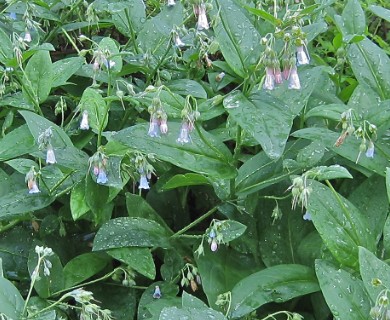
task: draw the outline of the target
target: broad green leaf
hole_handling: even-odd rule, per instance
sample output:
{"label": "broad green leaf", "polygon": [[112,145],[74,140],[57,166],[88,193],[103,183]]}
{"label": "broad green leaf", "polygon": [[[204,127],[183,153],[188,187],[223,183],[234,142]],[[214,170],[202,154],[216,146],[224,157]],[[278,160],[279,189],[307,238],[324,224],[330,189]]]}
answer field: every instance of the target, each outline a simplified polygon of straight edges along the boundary
{"label": "broad green leaf", "polygon": [[365,180],[349,195],[348,200],[352,202],[365,216],[369,227],[377,242],[378,242],[382,235],[382,231],[388,214],[389,203],[387,198],[385,180],[384,178],[378,175],[373,175]]}
{"label": "broad green leaf", "polygon": [[64,285],[65,288],[69,288],[86,280],[93,276],[102,270],[107,264],[109,260],[106,256],[93,253],[85,253],[75,257],[66,264],[63,269]]}
{"label": "broad green leaf", "polygon": [[73,220],[75,220],[75,221],[81,217],[85,214],[90,210],[89,206],[87,204],[85,197],[85,183],[81,182],[83,183],[80,183],[76,184],[74,188],[72,188],[70,199],[70,208]]}
{"label": "broad green leaf", "polygon": [[[52,256],[46,256],[44,259],[51,262],[50,274],[45,276],[44,271],[44,264],[41,260],[39,271],[39,277],[34,284],[34,288],[38,294],[42,298],[48,298],[53,294],[63,289],[64,289],[64,285],[63,268],[60,260],[57,254],[53,252]],[[35,246],[33,246],[30,251],[28,261],[28,267],[31,277],[38,264],[38,256],[35,250]]]}
{"label": "broad green leaf", "polygon": [[39,167],[35,161],[29,159],[17,158],[19,159],[14,159],[4,162],[13,168],[20,173],[24,174],[24,175],[28,173],[33,165],[35,168],[39,168]]}
{"label": "broad green leaf", "polygon": [[113,219],[104,224],[99,230],[96,235],[94,242],[93,250],[95,251],[126,247],[132,246],[137,247],[150,247],[159,246],[164,248],[169,247],[166,230],[161,225],[154,221],[141,218],[134,218],[122,217]]}
{"label": "broad green leaf", "polygon": [[175,25],[178,26],[182,24],[183,18],[183,5],[178,1],[175,6],[164,6],[161,12],[151,19],[147,20],[142,29],[138,34],[137,38],[138,46],[142,49],[144,53],[149,52],[154,56],[159,59],[163,56],[166,51],[171,47],[171,32],[174,28]]}
{"label": "broad green leaf", "polygon": [[4,137],[5,138],[0,139],[0,161],[5,161],[31,152],[37,149],[34,144],[34,140],[31,134],[27,125],[23,125],[13,130]]}
{"label": "broad green leaf", "polygon": [[45,101],[49,95],[50,91],[52,87],[53,75],[52,64],[49,52],[45,50],[39,50],[31,57],[27,64],[23,80],[23,92],[27,100],[33,103],[41,103]]}
{"label": "broad green leaf", "polygon": [[358,246],[363,246],[371,250],[375,249],[375,238],[372,232],[369,228],[366,218],[354,205],[335,191],[316,181],[310,181],[310,187],[312,190],[310,194],[307,209],[310,213],[314,224],[325,244],[330,251],[337,260],[344,265],[356,269],[358,266]]}
{"label": "broad green leaf", "polygon": [[380,6],[374,5],[370,5],[368,8],[369,12],[370,11],[379,17],[389,22],[390,22],[390,10],[388,9],[386,9]]}
{"label": "broad green leaf", "polygon": [[232,291],[231,311],[230,315],[234,319],[247,315],[261,306],[270,302],[284,302],[296,297],[315,292],[319,290],[318,284],[312,269],[302,265],[292,264],[285,264],[271,267],[252,274],[236,284]]}
{"label": "broad green leaf", "polygon": [[122,59],[120,55],[119,54],[119,50],[117,45],[115,41],[108,37],[104,37],[99,43],[99,47],[103,52],[108,53],[108,57],[107,55],[108,60],[115,63],[110,69],[109,67],[109,71],[112,72],[116,73],[121,71],[122,67]]}
{"label": "broad green leaf", "polygon": [[163,190],[167,190],[174,189],[180,187],[190,186],[195,185],[206,185],[210,184],[209,180],[201,174],[188,173],[186,174],[180,174],[176,175],[171,178],[165,183],[161,189]]}
{"label": "broad green leaf", "polygon": [[347,178],[352,179],[353,177],[348,171],[347,169],[339,165],[333,165],[329,166],[321,166],[310,169],[310,172],[315,175],[316,180],[323,181],[323,180],[327,180],[343,178]]}
{"label": "broad green leaf", "polygon": [[288,106],[281,101],[265,93],[256,93],[247,98],[240,92],[236,91],[225,98],[224,105],[229,114],[241,127],[258,141],[270,159],[275,159],[280,158],[283,152],[292,124],[292,117],[288,110]]}
{"label": "broad green leaf", "polygon": [[348,59],[351,65],[354,74],[359,82],[367,85],[377,93],[379,97],[383,100],[390,98],[390,59],[386,53],[372,41],[368,39],[365,39],[360,42],[351,44],[348,48],[347,53]]}
{"label": "broad green leaf", "polygon": [[88,111],[89,119],[89,123],[90,127],[98,132],[103,131],[106,126],[108,122],[108,107],[105,101],[101,95],[98,91],[92,88],[88,88],[84,90],[84,91],[79,104],[81,112],[85,110]]}
{"label": "broad green leaf", "polygon": [[229,242],[235,239],[240,237],[245,231],[247,227],[241,223],[233,220],[224,220],[218,222],[218,232],[220,232],[223,237],[224,242],[228,243]]}
{"label": "broad green leaf", "polygon": [[173,233],[167,225],[165,221],[150,205],[144,198],[139,195],[134,194],[130,193],[126,193],[126,206],[129,217],[138,217],[143,218],[154,221],[158,223],[166,229],[168,233]]}
{"label": "broad green leaf", "polygon": [[386,288],[390,288],[390,266],[385,262],[379,259],[371,252],[363,247],[359,247],[359,258],[360,272],[363,282],[365,288],[370,297],[372,302],[375,303],[380,293]]}
{"label": "broad green leaf", "polygon": [[146,20],[145,5],[142,0],[130,0],[125,4],[127,4],[124,10],[112,11],[112,20],[114,24],[118,30],[120,32],[127,37],[131,37],[141,30]]}
{"label": "broad green leaf", "polygon": [[25,190],[20,190],[16,192],[13,192],[11,196],[7,195],[0,197],[0,221],[13,219],[23,217],[26,213],[41,209],[46,207],[51,204],[54,200],[54,198],[42,193],[36,194],[28,194],[27,185]]}
{"label": "broad green leaf", "polygon": [[2,98],[0,102],[0,106],[7,106],[15,108],[28,110],[33,111],[34,111],[34,107],[31,103],[27,102],[25,98],[21,92],[17,92],[6,96]]}
{"label": "broad green leaf", "polygon": [[386,169],[386,184],[387,196],[389,203],[390,201],[390,169],[388,166]]}
{"label": "broad green leaf", "polygon": [[359,0],[348,0],[348,1],[344,9],[342,14],[343,24],[346,31],[350,34],[363,34],[365,30],[366,26],[365,16],[362,8],[360,4]]}
{"label": "broad green leaf", "polygon": [[0,63],[4,65],[7,65],[7,61],[13,57],[13,45],[8,34],[1,27],[0,32]]}
{"label": "broad green leaf", "polygon": [[260,46],[260,35],[242,10],[242,9],[234,0],[214,0],[212,12],[210,13],[216,17],[213,28],[222,53],[226,61],[235,73],[244,79],[248,76],[249,68],[255,65],[258,61],[261,53]]}
{"label": "broad green leaf", "polygon": [[[166,307],[181,307],[181,299],[177,296],[178,292],[178,288],[176,285],[166,282],[156,282],[149,286],[143,293],[139,301],[138,314],[137,320],[159,320],[160,312]],[[155,286],[159,286],[162,295],[160,299],[153,298],[153,294],[155,289]]]}
{"label": "broad green leaf", "polygon": [[90,174],[88,174],[86,179],[85,188],[85,200],[87,205],[91,209],[95,216],[95,223],[100,223],[103,221],[98,218],[102,218],[105,208],[105,204],[107,203],[109,195],[109,189],[107,186],[101,185],[95,182],[92,178]]}
{"label": "broad green leaf", "polygon": [[207,304],[198,298],[190,294],[185,291],[183,291],[182,296],[182,307],[199,308],[207,308]]}
{"label": "broad green leaf", "polygon": [[44,133],[47,129],[51,128],[52,130],[53,136],[51,140],[51,143],[54,148],[58,147],[63,148],[69,146],[73,146],[72,142],[66,133],[57,125],[41,116],[29,111],[19,111],[25,120],[30,130],[30,131],[34,138],[36,144],[38,144],[38,138],[40,134]]}
{"label": "broad green leaf", "polygon": [[307,41],[310,42],[315,39],[318,35],[327,31],[328,30],[328,26],[326,22],[322,21],[318,22],[316,22],[309,24],[308,24],[302,27],[302,31],[305,32]]}
{"label": "broad green leaf", "polygon": [[156,270],[153,258],[151,252],[149,248],[129,247],[125,247],[121,248],[111,249],[106,252],[114,258],[126,264],[133,269],[143,275],[153,280],[156,276]]}
{"label": "broad green leaf", "polygon": [[[352,137],[348,137],[343,144],[338,147],[334,146],[341,133],[339,133],[323,128],[315,127],[317,128],[307,128],[296,131],[292,134],[295,137],[312,140],[313,141],[320,141],[329,149],[354,163],[355,163],[358,157],[360,141]],[[382,146],[386,145],[388,143],[380,139],[375,144],[375,151],[374,158],[367,158],[363,153],[359,158],[358,165],[363,167],[371,171],[380,175],[384,175],[386,166],[388,165],[388,156]]]}
{"label": "broad green leaf", "polygon": [[341,117],[341,114],[346,111],[348,107],[346,105],[342,104],[331,104],[327,105],[322,105],[311,109],[306,113],[305,114],[305,119],[309,119],[311,117],[317,117],[334,120],[335,121],[340,121]]}
{"label": "broad green leaf", "polygon": [[53,64],[53,78],[52,87],[57,87],[61,86],[66,85],[68,80],[83,64],[85,60],[84,58],[80,57],[70,57],[72,58],[67,58],[59,60],[54,63]]}
{"label": "broad green leaf", "polygon": [[324,157],[326,149],[322,142],[318,141],[314,141],[300,150],[299,151],[297,155],[296,160],[301,167],[304,168],[308,168],[316,165]]}
{"label": "broad green leaf", "polygon": [[316,272],[320,287],[327,303],[334,317],[345,320],[364,320],[369,319],[370,304],[369,299],[364,289],[362,281],[346,271],[337,268],[329,262],[322,260],[316,260]]}
{"label": "broad green leaf", "polygon": [[169,123],[169,133],[159,138],[154,138],[147,135],[148,129],[148,124],[142,124],[133,126],[122,130],[110,136],[107,136],[108,140],[112,140],[117,141],[131,148],[147,153],[154,153],[160,159],[189,170],[210,176],[224,178],[230,178],[235,176],[235,168],[231,165],[232,157],[230,152],[223,143],[204,130],[197,127],[191,134],[191,142],[184,144],[179,144],[176,140],[180,131],[180,124],[176,123]]}
{"label": "broad green leaf", "polygon": [[173,80],[167,83],[166,86],[173,92],[177,94],[185,96],[190,95],[196,98],[205,99],[207,99],[207,94],[202,85],[197,82],[193,80],[187,79],[182,79],[178,80]]}
{"label": "broad green leaf", "polygon": [[216,309],[220,308],[215,305],[218,295],[232,290],[236,283],[247,276],[258,270],[259,268],[254,261],[252,256],[246,255],[238,252],[226,246],[220,246],[217,252],[211,252],[211,250],[207,248],[204,255],[196,257],[196,263],[198,267],[202,281],[202,286],[207,298],[209,305]]}
{"label": "broad green leaf", "polygon": [[301,240],[299,245],[297,249],[298,256],[301,263],[306,265],[312,268],[316,259],[320,256],[322,256],[323,248],[324,247],[323,242],[320,236],[316,230],[314,230]]}
{"label": "broad green leaf", "polygon": [[198,308],[184,307],[180,308],[173,306],[175,307],[166,307],[160,312],[159,320],[185,319],[188,320],[200,320],[198,319],[207,320],[225,320],[227,319],[223,314],[212,309],[206,307],[202,308]]}
{"label": "broad green leaf", "polygon": [[23,311],[24,301],[21,295],[16,287],[8,280],[0,276],[0,314],[4,315],[10,319],[20,319],[22,311]]}

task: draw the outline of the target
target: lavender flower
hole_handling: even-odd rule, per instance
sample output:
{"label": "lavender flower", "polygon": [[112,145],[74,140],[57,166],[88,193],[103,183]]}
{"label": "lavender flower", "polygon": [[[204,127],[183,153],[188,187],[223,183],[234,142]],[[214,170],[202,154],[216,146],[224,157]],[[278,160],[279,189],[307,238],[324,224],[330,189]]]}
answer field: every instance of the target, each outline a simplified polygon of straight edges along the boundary
{"label": "lavender flower", "polygon": [[266,75],[265,80],[263,86],[264,89],[269,90],[273,90],[275,87],[275,79],[273,70],[271,67],[267,67],[266,70]]}
{"label": "lavender flower", "polygon": [[12,20],[17,20],[17,17],[15,12],[10,12],[9,14],[9,18]]}
{"label": "lavender flower", "polygon": [[84,110],[82,114],[82,118],[80,124],[80,129],[83,130],[89,130],[89,126],[88,111],[86,110]]}
{"label": "lavender flower", "polygon": [[190,141],[189,130],[189,126],[187,122],[185,120],[182,124],[177,142],[181,143],[182,144],[189,143]]}
{"label": "lavender flower", "polygon": [[54,151],[52,146],[49,144],[47,148],[46,161],[47,164],[55,164],[57,162],[56,159]]}
{"label": "lavender flower", "polygon": [[175,33],[173,37],[173,39],[175,47],[179,47],[177,48],[185,46],[185,43],[180,39],[179,35]]}
{"label": "lavender flower", "polygon": [[199,11],[197,27],[197,30],[201,30],[205,29],[205,30],[209,29],[209,25],[206,13],[206,8],[204,3],[202,3],[199,7],[198,9]]}
{"label": "lavender flower", "polygon": [[152,115],[150,120],[150,124],[148,132],[148,135],[151,137],[159,137],[159,122],[157,117],[153,115]]}
{"label": "lavender flower", "polygon": [[25,34],[23,40],[26,42],[31,42],[32,40],[31,34],[28,29],[27,31],[26,29]]}
{"label": "lavender flower", "polygon": [[303,45],[297,47],[297,65],[305,65],[309,64],[309,58],[307,54]]}
{"label": "lavender flower", "polygon": [[139,189],[150,189],[150,188],[147,178],[145,174],[141,174],[140,178]]}
{"label": "lavender flower", "polygon": [[36,180],[33,180],[28,182],[29,194],[40,193],[40,191],[37,184]]}
{"label": "lavender flower", "polygon": [[216,239],[213,239],[211,242],[210,248],[212,252],[213,250],[213,252],[217,251],[218,247],[218,244]]}
{"label": "lavender flower", "polygon": [[160,286],[155,286],[155,289],[153,293],[153,298],[156,299],[160,299],[162,295],[161,291],[159,287]]}
{"label": "lavender flower", "polygon": [[374,153],[375,147],[373,142],[369,140],[368,147],[365,154],[367,158],[374,158]]}
{"label": "lavender flower", "polygon": [[307,221],[312,221],[312,218],[310,212],[306,211],[304,215],[303,214],[303,219]]}
{"label": "lavender flower", "polygon": [[274,73],[275,82],[276,84],[280,84],[283,83],[283,79],[282,74],[280,68],[277,68]]}
{"label": "lavender flower", "polygon": [[98,173],[96,182],[99,184],[106,184],[108,181],[108,179],[105,171],[104,168],[100,168]]}
{"label": "lavender flower", "polygon": [[162,119],[160,123],[160,132],[163,134],[167,134],[168,130],[167,119]]}
{"label": "lavender flower", "polygon": [[294,89],[298,90],[302,88],[301,87],[299,77],[297,72],[297,68],[295,67],[294,67],[292,69],[291,67],[290,74],[288,88],[290,89]]}

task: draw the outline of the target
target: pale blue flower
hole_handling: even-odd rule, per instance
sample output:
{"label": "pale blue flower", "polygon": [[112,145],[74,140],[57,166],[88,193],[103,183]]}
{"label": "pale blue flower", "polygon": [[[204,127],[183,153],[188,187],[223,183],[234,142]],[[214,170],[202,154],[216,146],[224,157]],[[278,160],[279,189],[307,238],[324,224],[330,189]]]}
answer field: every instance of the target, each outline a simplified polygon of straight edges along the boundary
{"label": "pale blue flower", "polygon": [[150,188],[146,175],[142,174],[141,174],[140,178],[139,189],[150,189]]}
{"label": "pale blue flower", "polygon": [[109,181],[108,180],[106,173],[104,169],[100,168],[98,174],[96,182],[99,184],[105,184]]}
{"label": "pale blue flower", "polygon": [[156,299],[160,299],[162,295],[161,291],[159,287],[160,286],[155,286],[155,289],[153,293],[153,298]]}
{"label": "pale blue flower", "polygon": [[365,153],[367,158],[374,158],[374,153],[375,147],[373,142],[371,140],[368,145],[368,147],[366,151],[366,153]]}

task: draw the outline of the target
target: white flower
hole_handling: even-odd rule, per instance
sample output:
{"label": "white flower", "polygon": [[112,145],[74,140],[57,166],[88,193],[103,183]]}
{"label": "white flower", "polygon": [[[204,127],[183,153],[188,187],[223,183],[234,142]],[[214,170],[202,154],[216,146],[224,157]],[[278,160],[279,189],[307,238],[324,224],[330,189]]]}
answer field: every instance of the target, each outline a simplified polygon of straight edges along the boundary
{"label": "white flower", "polygon": [[31,33],[27,30],[26,29],[25,34],[23,40],[26,42],[31,42],[32,40]]}
{"label": "white flower", "polygon": [[173,36],[174,44],[177,47],[181,47],[185,46],[185,44],[180,38],[178,34],[176,34]]}
{"label": "white flower", "polygon": [[167,5],[170,6],[174,6],[175,4],[175,0],[168,0]]}
{"label": "white flower", "polygon": [[166,119],[162,119],[160,125],[160,130],[162,134],[166,134],[168,132],[168,128],[167,121]]}
{"label": "white flower", "polygon": [[36,193],[40,193],[40,191],[38,187],[37,182],[34,180],[28,182],[29,193],[32,194]]}
{"label": "white flower", "polygon": [[89,130],[89,126],[88,111],[86,110],[84,110],[82,116],[82,118],[80,124],[80,129],[83,130]]}
{"label": "white flower", "polygon": [[202,3],[199,7],[199,13],[198,17],[197,30],[201,30],[205,29],[205,30],[209,29],[209,25],[206,13],[206,8],[204,3]]}
{"label": "white flower", "polygon": [[181,143],[182,144],[189,143],[190,141],[189,131],[189,127],[187,122],[183,122],[183,123],[180,130],[179,136],[177,140],[177,142]]}
{"label": "white flower", "polygon": [[150,137],[159,137],[159,122],[157,118],[157,117],[152,115],[150,121],[150,123],[149,127],[148,134]]}
{"label": "white flower", "polygon": [[299,77],[297,72],[297,68],[296,67],[292,67],[290,71],[290,74],[288,88],[290,89],[294,89],[298,90],[302,88],[301,87]]}
{"label": "white flower", "polygon": [[374,158],[374,153],[375,147],[373,142],[371,141],[369,141],[368,147],[365,154],[367,158]]}
{"label": "white flower", "polygon": [[275,79],[273,71],[273,69],[269,67],[266,68],[266,73],[265,80],[263,86],[264,89],[269,90],[273,90],[275,87]]}
{"label": "white flower", "polygon": [[55,164],[57,162],[56,159],[54,151],[51,145],[49,145],[47,149],[46,160],[46,164]]}
{"label": "white flower", "polygon": [[140,178],[139,189],[150,189],[150,188],[147,178],[144,174],[141,174]]}
{"label": "white flower", "polygon": [[309,64],[309,58],[305,51],[305,49],[303,45],[297,47],[297,65],[304,65]]}

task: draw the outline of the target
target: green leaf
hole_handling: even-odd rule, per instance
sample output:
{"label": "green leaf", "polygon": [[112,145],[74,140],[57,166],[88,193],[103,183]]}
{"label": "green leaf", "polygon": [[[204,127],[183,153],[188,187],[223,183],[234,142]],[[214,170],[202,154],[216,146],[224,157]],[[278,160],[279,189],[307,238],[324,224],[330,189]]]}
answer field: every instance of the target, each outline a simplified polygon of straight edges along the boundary
{"label": "green leaf", "polygon": [[[53,252],[52,256],[46,256],[44,259],[51,262],[50,275],[44,275],[44,264],[45,263],[41,262],[39,270],[39,277],[34,284],[34,288],[40,297],[45,299],[49,297],[53,294],[63,289],[64,289],[64,285],[63,268],[60,260],[57,254]],[[35,269],[38,264],[38,256],[35,251],[35,247],[32,247],[29,254],[28,263],[28,267],[31,278]]]}
{"label": "green leaf", "polygon": [[366,24],[364,12],[358,0],[348,0],[348,1],[343,11],[342,16],[343,21],[345,30],[350,34],[363,34],[366,28]]}
{"label": "green leaf", "polygon": [[341,114],[346,111],[348,107],[346,105],[342,104],[330,104],[326,105],[322,105],[318,107],[315,107],[311,109],[306,113],[305,114],[305,119],[309,119],[311,117],[317,117],[334,120],[335,121],[340,121],[341,117]]}
{"label": "green leaf", "polygon": [[175,25],[178,26],[182,24],[183,20],[183,5],[178,1],[175,6],[164,6],[161,12],[154,17],[150,19],[145,23],[143,29],[138,34],[137,38],[138,46],[142,49],[144,53],[149,52],[157,58],[161,58],[166,51],[170,49],[171,33]]}
{"label": "green leaf", "polygon": [[388,9],[386,9],[380,6],[374,5],[370,5],[368,8],[369,12],[370,11],[379,17],[389,22],[390,22],[390,10]]}
{"label": "green leaf", "polygon": [[178,174],[169,179],[163,186],[160,190],[167,190],[174,189],[180,187],[198,185],[209,185],[210,183],[208,179],[202,175],[198,174],[190,173],[186,173],[188,174]]}
{"label": "green leaf", "polygon": [[112,20],[115,26],[118,30],[120,32],[127,37],[130,35],[132,35],[141,30],[146,20],[145,5],[142,0],[131,0],[126,3],[126,7],[122,10],[112,12]]}
{"label": "green leaf", "polygon": [[186,144],[179,144],[176,140],[180,131],[180,124],[176,123],[169,123],[169,133],[159,138],[154,138],[147,135],[148,129],[148,124],[141,124],[124,129],[107,137],[107,139],[117,141],[131,148],[147,153],[154,153],[160,159],[189,170],[210,176],[222,178],[230,178],[235,176],[235,168],[231,165],[232,157],[230,152],[223,143],[201,128],[197,127],[191,134],[191,142]]}
{"label": "green leaf", "polygon": [[38,139],[39,135],[43,133],[46,130],[51,127],[53,134],[51,141],[52,147],[58,147],[63,148],[69,146],[73,146],[72,142],[66,133],[57,125],[41,116],[29,111],[19,111],[25,120],[36,143],[38,143]]}
{"label": "green leaf", "polygon": [[244,13],[241,7],[232,0],[215,0],[211,14],[217,17],[213,26],[216,39],[219,43],[220,49],[226,61],[235,73],[244,79],[248,76],[249,68],[255,65],[258,61],[261,53],[260,46],[260,35]]}
{"label": "green leaf", "polygon": [[390,201],[390,169],[388,166],[386,169],[386,184],[387,196],[389,203]]}
{"label": "green leaf", "polygon": [[248,99],[240,92],[236,91],[224,99],[224,106],[230,115],[241,127],[258,141],[264,150],[271,159],[276,159],[282,156],[292,124],[292,116],[288,111],[288,107],[281,101],[265,93],[255,93]]}
{"label": "green leaf", "polygon": [[190,294],[185,291],[183,291],[182,296],[182,307],[199,308],[207,308],[207,304],[198,298]]}
{"label": "green leaf", "polygon": [[86,179],[85,188],[85,200],[87,205],[91,209],[95,216],[95,223],[100,223],[103,221],[99,218],[102,218],[105,207],[109,197],[109,187],[101,185],[95,182],[92,178],[90,174],[88,174]]}
{"label": "green leaf", "polygon": [[122,59],[120,55],[119,54],[119,50],[117,45],[115,41],[108,37],[104,37],[99,43],[99,48],[103,51],[101,52],[105,52],[109,53],[108,57],[109,61],[112,61],[116,64],[109,68],[110,73],[111,72],[112,72],[116,73],[121,71],[122,67]]}
{"label": "green leaf", "polygon": [[252,256],[247,255],[238,252],[226,246],[220,246],[217,253],[213,252],[208,248],[205,250],[205,254],[195,258],[198,267],[202,281],[202,286],[208,300],[209,305],[215,307],[218,295],[232,290],[235,284],[247,276],[258,270],[259,268],[255,263]]}
{"label": "green leaf", "polygon": [[364,320],[369,319],[370,303],[364,289],[362,281],[346,271],[337,268],[329,262],[322,260],[316,260],[316,273],[322,292],[329,307],[335,318],[346,320]]}
{"label": "green leaf", "polygon": [[130,193],[126,193],[126,206],[129,217],[138,217],[143,218],[154,221],[158,223],[166,229],[168,233],[173,233],[168,226],[165,221],[149,204],[142,196]]}
{"label": "green leaf", "polygon": [[242,317],[248,314],[263,305],[270,302],[284,302],[296,297],[315,292],[319,289],[313,270],[303,265],[291,264],[284,264],[271,267],[252,274],[236,284],[232,291],[231,312],[231,317],[234,319]]}
{"label": "green leaf", "polygon": [[5,138],[0,139],[0,161],[5,161],[31,152],[37,149],[34,145],[34,140],[31,134],[27,125],[23,125],[13,130],[4,137]]}
{"label": "green leaf", "polygon": [[[382,235],[382,231],[387,217],[389,205],[386,193],[385,179],[378,175],[373,175],[365,180],[349,195],[348,200],[352,202],[366,217],[368,228],[372,231],[377,243]],[[373,192],[366,192],[369,190]]]}
{"label": "green leaf", "polygon": [[127,247],[111,249],[106,252],[114,258],[126,264],[133,269],[143,275],[153,280],[156,276],[156,270],[152,254],[149,248]]}
{"label": "green leaf", "polygon": [[84,90],[84,91],[79,104],[81,112],[85,110],[88,111],[89,119],[89,124],[91,128],[98,132],[102,132],[107,125],[108,121],[108,107],[105,101],[101,95],[98,91],[92,88],[88,88]]}
{"label": "green leaf", "polygon": [[85,184],[81,182],[81,183],[76,184],[72,189],[70,199],[70,208],[73,220],[75,221],[80,218],[86,213],[90,210],[90,209],[86,202],[85,195]]}
{"label": "green leaf", "polygon": [[161,312],[158,319],[161,320],[183,319],[190,320],[200,320],[198,319],[207,320],[225,320],[227,319],[223,314],[212,309],[206,307],[202,308],[197,308],[185,307],[181,308],[175,307],[165,307]]}
{"label": "green leaf", "polygon": [[59,60],[54,63],[53,64],[53,77],[52,88],[62,86],[68,84],[67,82],[70,77],[82,66],[85,61],[85,59],[81,57],[70,57],[72,58],[67,58]]}
{"label": "green leaf", "polygon": [[0,288],[1,286],[0,295],[0,314],[4,315],[10,319],[20,319],[23,310],[24,302],[22,297],[17,288],[8,280],[0,276]]}
{"label": "green leaf", "polygon": [[379,47],[369,39],[365,39],[360,42],[351,44],[348,49],[347,52],[348,59],[350,63],[354,74],[359,82],[367,85],[376,92],[382,100],[390,98],[390,59],[384,50]]}
{"label": "green leaf", "polygon": [[372,302],[375,303],[379,295],[383,290],[385,288],[390,288],[390,266],[385,262],[379,259],[371,252],[363,247],[359,247],[359,257],[360,273],[366,290],[370,297]]}
{"label": "green leaf", "polygon": [[207,94],[202,85],[197,82],[193,80],[187,79],[181,79],[179,80],[173,80],[167,83],[166,86],[173,92],[177,94],[185,96],[190,95],[191,95],[196,98],[205,99],[207,99]]}
{"label": "green leaf", "polygon": [[247,6],[244,6],[248,11],[260,17],[266,21],[270,22],[272,25],[276,26],[280,26],[282,23],[282,21],[266,11],[259,9]]}
{"label": "green leaf", "polygon": [[102,226],[97,233],[94,242],[93,250],[95,251],[126,247],[132,246],[137,247],[152,247],[157,246],[165,248],[169,247],[166,230],[161,225],[154,221],[141,218],[135,218],[121,217],[109,221]]}
{"label": "green leaf", "polygon": [[323,166],[315,167],[309,170],[315,175],[316,180],[323,181],[323,180],[327,180],[343,178],[347,178],[352,179],[353,177],[348,171],[347,169],[339,165],[333,165],[329,166]]}
{"label": "green leaf", "polygon": [[0,221],[13,219],[22,217],[24,215],[29,212],[35,211],[46,207],[51,204],[54,200],[54,198],[47,195],[41,193],[37,194],[28,194],[27,185],[25,190],[20,190],[12,193],[12,195],[7,194],[7,195],[0,197]]}
{"label": "green leaf", "polygon": [[93,276],[99,272],[104,269],[108,262],[107,257],[94,253],[85,253],[75,257],[66,264],[63,269],[64,285],[65,288],[69,288],[82,282]]}
{"label": "green leaf", "polygon": [[13,55],[13,45],[8,34],[1,27],[0,32],[0,63],[4,65],[7,65],[8,60],[12,59]]}
{"label": "green leaf", "polygon": [[28,102],[27,102],[25,98],[21,92],[17,92],[4,97],[4,95],[2,99],[0,102],[0,106],[7,106],[15,108],[28,110],[33,111],[34,111],[34,107]]}
{"label": "green leaf", "polygon": [[337,260],[344,265],[356,269],[358,266],[358,246],[363,246],[371,250],[375,249],[375,239],[370,229],[367,228],[368,224],[365,216],[350,202],[335,191],[316,181],[311,181],[309,186],[313,189],[309,197],[308,207],[307,209],[310,213],[314,224],[325,244],[330,251]]}
{"label": "green leaf", "polygon": [[49,52],[45,50],[39,50],[31,57],[27,64],[24,75],[23,82],[23,92],[28,101],[35,103],[41,103],[45,101],[49,95],[50,91],[52,87],[53,75],[52,64]]}
{"label": "green leaf", "polygon": [[[166,282],[156,282],[149,286],[143,293],[139,302],[138,313],[137,320],[159,320],[160,312],[166,307],[174,307],[172,306],[181,307],[181,299],[177,296],[178,292],[178,288],[176,285]],[[155,286],[159,286],[162,295],[160,299],[153,298],[153,294],[155,289]]]}
{"label": "green leaf", "polygon": [[220,232],[223,237],[224,242],[228,243],[229,242],[235,239],[240,237],[245,231],[247,227],[241,223],[238,222],[233,220],[224,220],[218,222],[218,232]]}
{"label": "green leaf", "polygon": [[35,161],[29,159],[17,158],[19,159],[15,159],[4,162],[20,173],[24,174],[24,175],[28,173],[33,165],[35,168],[39,168],[39,167]]}

